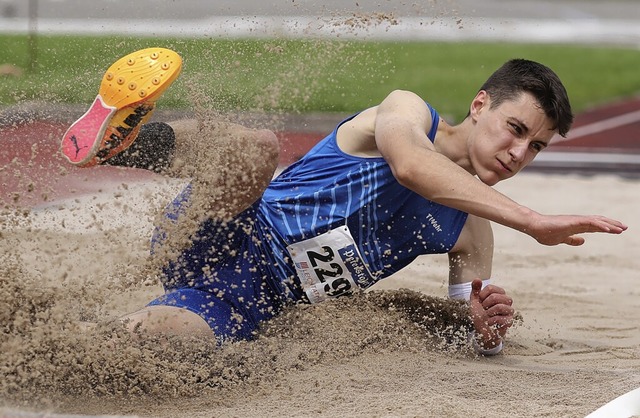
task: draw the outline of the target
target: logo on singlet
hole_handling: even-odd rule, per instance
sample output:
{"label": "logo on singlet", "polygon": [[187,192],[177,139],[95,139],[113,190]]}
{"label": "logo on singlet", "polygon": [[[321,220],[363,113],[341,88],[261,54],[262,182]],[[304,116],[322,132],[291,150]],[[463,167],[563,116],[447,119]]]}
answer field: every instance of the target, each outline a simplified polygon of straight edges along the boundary
{"label": "logo on singlet", "polygon": [[427,216],[427,220],[431,225],[437,232],[442,232],[442,228],[435,218],[429,213]]}

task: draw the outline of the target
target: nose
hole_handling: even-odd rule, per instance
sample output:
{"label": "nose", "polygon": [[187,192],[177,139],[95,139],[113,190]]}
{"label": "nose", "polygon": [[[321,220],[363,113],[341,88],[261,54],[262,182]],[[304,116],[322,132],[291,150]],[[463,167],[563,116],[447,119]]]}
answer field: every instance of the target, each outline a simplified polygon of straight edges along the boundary
{"label": "nose", "polygon": [[516,162],[523,162],[527,151],[528,145],[527,141],[517,140],[512,143],[512,144],[508,151],[510,156],[512,160]]}

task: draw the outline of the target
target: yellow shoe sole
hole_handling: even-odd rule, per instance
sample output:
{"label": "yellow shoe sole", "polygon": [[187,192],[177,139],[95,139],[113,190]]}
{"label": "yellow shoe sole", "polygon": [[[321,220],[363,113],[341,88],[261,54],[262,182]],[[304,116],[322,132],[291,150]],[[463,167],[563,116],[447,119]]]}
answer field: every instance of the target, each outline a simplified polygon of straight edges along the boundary
{"label": "yellow shoe sole", "polygon": [[142,102],[155,102],[179,75],[182,67],[182,59],[177,53],[171,50],[162,48],[147,48],[122,57],[109,67],[102,80],[99,93],[106,105],[120,109]]}

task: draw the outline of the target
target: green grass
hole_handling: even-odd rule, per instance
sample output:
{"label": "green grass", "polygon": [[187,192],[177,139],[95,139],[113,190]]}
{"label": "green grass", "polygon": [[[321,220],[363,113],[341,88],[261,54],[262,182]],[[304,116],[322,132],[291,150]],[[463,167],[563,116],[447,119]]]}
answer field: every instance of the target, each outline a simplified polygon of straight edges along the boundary
{"label": "green grass", "polygon": [[[220,110],[330,111],[351,112],[376,104],[393,89],[408,89],[414,91],[438,108],[440,112],[458,120],[466,114],[469,101],[490,73],[509,58],[520,57],[540,61],[554,69],[564,81],[576,111],[640,92],[640,51],[613,47],[488,43],[394,43],[303,40],[256,40],[159,39],[115,37],[39,36],[37,40],[36,71],[26,71],[22,77],[0,76],[0,107],[35,99],[55,103],[89,103],[95,96],[98,84],[104,72],[114,59],[138,48],[157,45],[172,48],[183,56],[185,64],[183,74],[162,99],[163,108],[213,107]],[[30,62],[29,43],[26,36],[1,35],[0,40],[0,64],[8,63],[27,70]]]}

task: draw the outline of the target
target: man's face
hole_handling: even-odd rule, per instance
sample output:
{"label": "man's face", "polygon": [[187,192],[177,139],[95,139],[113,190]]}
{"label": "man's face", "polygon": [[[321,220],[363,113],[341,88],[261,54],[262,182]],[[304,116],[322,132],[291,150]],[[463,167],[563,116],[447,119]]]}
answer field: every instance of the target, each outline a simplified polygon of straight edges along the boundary
{"label": "man's face", "polygon": [[547,147],[555,132],[552,122],[544,113],[533,96],[529,93],[523,93],[516,100],[506,101],[494,108],[490,109],[490,98],[486,92],[480,91],[471,105],[471,116],[475,124],[473,132],[468,140],[468,149],[471,166],[481,181],[489,185],[493,185],[502,180],[507,179],[513,176],[530,163],[541,150]]}

